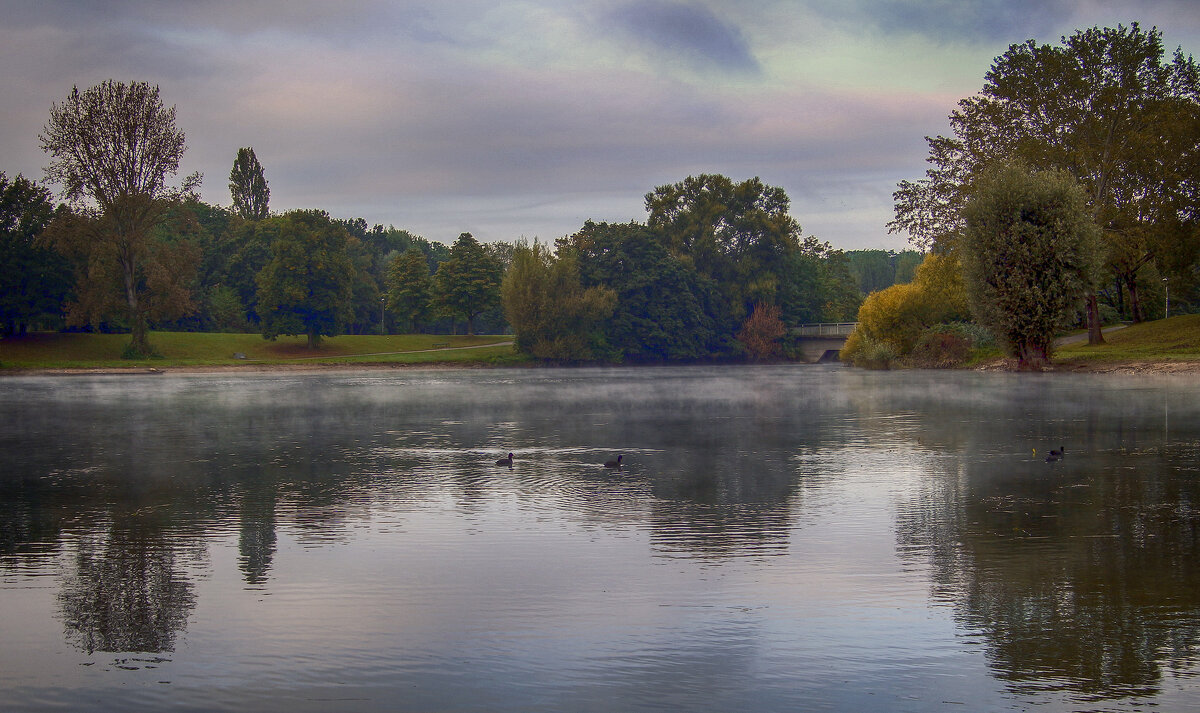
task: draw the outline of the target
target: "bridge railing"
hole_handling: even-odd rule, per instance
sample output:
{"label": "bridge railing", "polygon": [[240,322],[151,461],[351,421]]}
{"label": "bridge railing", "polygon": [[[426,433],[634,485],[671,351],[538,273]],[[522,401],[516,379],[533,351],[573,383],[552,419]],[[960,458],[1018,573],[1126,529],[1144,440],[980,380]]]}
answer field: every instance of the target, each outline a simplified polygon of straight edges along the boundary
{"label": "bridge railing", "polygon": [[847,337],[854,331],[857,326],[857,322],[850,323],[816,323],[799,325],[792,330],[794,334],[798,336],[821,337]]}

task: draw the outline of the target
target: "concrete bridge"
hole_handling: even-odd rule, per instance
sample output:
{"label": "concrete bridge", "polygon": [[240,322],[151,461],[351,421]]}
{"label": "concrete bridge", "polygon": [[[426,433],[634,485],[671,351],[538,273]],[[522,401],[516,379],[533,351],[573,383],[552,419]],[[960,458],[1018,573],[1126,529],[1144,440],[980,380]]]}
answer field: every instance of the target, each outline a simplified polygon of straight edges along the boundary
{"label": "concrete bridge", "polygon": [[801,325],[792,329],[792,334],[798,338],[798,342],[805,360],[811,363],[821,363],[838,360],[838,351],[844,346],[847,337],[857,328],[857,323],[820,323]]}

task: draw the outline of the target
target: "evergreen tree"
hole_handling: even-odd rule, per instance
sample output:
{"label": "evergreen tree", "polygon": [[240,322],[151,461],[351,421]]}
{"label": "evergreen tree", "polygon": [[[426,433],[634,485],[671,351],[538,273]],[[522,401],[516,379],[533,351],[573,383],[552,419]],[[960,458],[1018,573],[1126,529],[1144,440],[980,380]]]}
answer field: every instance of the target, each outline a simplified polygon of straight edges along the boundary
{"label": "evergreen tree", "polygon": [[412,245],[405,252],[396,255],[390,262],[386,276],[387,306],[390,311],[406,320],[409,324],[411,331],[417,332],[421,323],[429,316],[431,299],[432,282],[426,256],[418,246]]}
{"label": "evergreen tree", "polygon": [[446,316],[463,318],[467,323],[467,334],[474,335],[474,319],[480,314],[498,305],[501,279],[502,275],[500,266],[470,233],[462,233],[451,247],[449,258],[440,264],[434,278],[434,302]]}

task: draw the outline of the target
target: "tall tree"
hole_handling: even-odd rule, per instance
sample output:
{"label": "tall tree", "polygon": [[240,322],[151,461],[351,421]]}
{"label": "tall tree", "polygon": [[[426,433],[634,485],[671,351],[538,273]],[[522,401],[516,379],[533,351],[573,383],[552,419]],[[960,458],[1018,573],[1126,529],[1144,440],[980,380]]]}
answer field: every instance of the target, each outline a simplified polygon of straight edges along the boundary
{"label": "tall tree", "polygon": [[153,314],[185,313],[194,307],[186,288],[190,275],[184,253],[163,244],[153,229],[162,220],[170,202],[194,190],[201,180],[198,173],[185,178],[181,189],[173,190],[165,184],[168,176],[176,173],[185,148],[185,134],[175,126],[176,110],[163,106],[158,89],[143,82],[124,83],[108,80],[81,93],[75,86],[64,102],[53,106],[40,138],[43,150],[52,156],[45,175],[62,186],[62,196],[79,208],[81,220],[65,221],[55,235],[58,241],[86,257],[87,269],[81,271],[80,300],[69,312],[69,319],[76,323],[96,319],[113,304],[113,289],[124,298],[124,315],[132,331],[130,354],[147,354],[152,351],[147,339],[148,321]]}
{"label": "tall tree", "polygon": [[24,333],[32,321],[44,316],[61,317],[62,305],[69,288],[71,275],[69,266],[62,256],[42,243],[38,238],[50,223],[55,211],[48,190],[18,174],[12,181],[0,171],[0,334],[7,335]]}
{"label": "tall tree", "polygon": [[356,271],[347,249],[350,237],[343,227],[333,222],[325,212],[316,210],[286,212],[280,219],[279,234],[271,246],[271,257],[258,276],[258,309],[264,339],[274,339],[280,335],[307,335],[309,348],[317,348],[322,336],[335,336],[341,333],[352,312],[353,289]]}
{"label": "tall tree", "polygon": [[1086,192],[1065,172],[1031,172],[1022,165],[1006,165],[987,172],[978,179],[977,189],[963,210],[965,225],[961,251],[967,294],[978,321],[988,327],[1019,358],[1020,368],[1038,370],[1048,365],[1055,331],[1075,315],[1089,291],[1094,291],[1100,266],[1098,258],[1099,232],[1088,207]]}
{"label": "tall tree", "polygon": [[[950,120],[954,136],[929,138],[931,167],[923,180],[901,182],[895,194],[897,215],[890,228],[907,231],[918,245],[937,247],[957,239],[963,228],[961,209],[971,195],[973,182],[990,163],[1018,159],[1040,169],[1060,169],[1069,172],[1085,189],[1093,219],[1103,230],[1115,272],[1134,273],[1159,253],[1152,240],[1139,242],[1146,231],[1176,220],[1200,195],[1200,73],[1195,62],[1177,49],[1171,61],[1165,61],[1161,33],[1156,29],[1145,31],[1135,23],[1128,27],[1079,30],[1056,47],[1029,41],[1013,46],[993,63],[980,94],[960,101]],[[1088,299],[1090,338],[1094,343],[1102,341],[1094,292]]]}
{"label": "tall tree", "polygon": [[658,187],[646,195],[645,202],[649,215],[648,224],[675,255],[689,261],[700,274],[715,281],[726,295],[739,323],[759,303],[777,304],[787,254],[799,249],[800,226],[788,213],[790,202],[783,189],[766,185],[756,178],[736,183],[722,175],[705,174],[686,178],[683,182]]}
{"label": "tall tree", "polygon": [[448,259],[440,264],[434,277],[434,302],[446,316],[463,318],[467,323],[467,334],[474,335],[474,319],[480,314],[498,305],[502,272],[499,264],[470,233],[462,233],[451,247]]}
{"label": "tall tree", "polygon": [[244,218],[250,220],[261,220],[269,215],[269,202],[270,192],[263,168],[259,162],[252,147],[239,148],[230,174],[229,185],[235,212]]}
{"label": "tall tree", "polygon": [[403,253],[396,254],[389,265],[386,277],[387,298],[387,306],[390,311],[407,321],[411,331],[416,332],[430,313],[432,282],[426,257],[419,247],[412,245]]}

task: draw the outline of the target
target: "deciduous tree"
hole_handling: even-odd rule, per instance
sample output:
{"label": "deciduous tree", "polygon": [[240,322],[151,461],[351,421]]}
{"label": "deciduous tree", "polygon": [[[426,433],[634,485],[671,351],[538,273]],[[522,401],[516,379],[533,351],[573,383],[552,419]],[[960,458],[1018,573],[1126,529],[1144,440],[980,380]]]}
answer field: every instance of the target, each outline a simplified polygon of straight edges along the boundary
{"label": "deciduous tree", "polygon": [[32,321],[44,316],[60,319],[64,300],[69,288],[71,275],[69,266],[63,257],[42,243],[39,237],[52,220],[55,210],[48,190],[18,174],[12,181],[0,171],[0,334],[8,335],[24,333]]}
{"label": "deciduous tree", "polygon": [[279,335],[307,335],[309,348],[317,348],[322,336],[335,336],[341,333],[347,320],[351,317],[355,267],[347,251],[349,236],[343,227],[334,223],[324,211],[304,210],[286,213],[279,220],[279,235],[271,244],[271,257],[258,276],[258,309],[264,339],[274,339]]}
{"label": "deciduous tree", "polygon": [[143,82],[124,83],[108,80],[81,93],[76,86],[63,103],[54,105],[40,138],[43,150],[52,156],[45,175],[62,187],[62,196],[76,206],[79,214],[61,224],[55,234],[57,243],[82,256],[87,269],[80,271],[79,301],[69,310],[69,319],[76,324],[97,320],[116,303],[113,292],[123,300],[125,318],[132,331],[131,354],[147,354],[152,351],[147,340],[148,320],[154,315],[184,314],[195,307],[186,291],[193,267],[188,269],[187,250],[164,245],[153,229],[163,218],[169,203],[199,186],[199,173],[189,176],[178,191],[166,186],[167,177],[176,173],[185,148],[185,134],[175,126],[176,109],[163,106],[158,89]]}
{"label": "deciduous tree", "polygon": [[1021,368],[1039,370],[1048,365],[1056,330],[1076,314],[1088,293],[1094,290],[1099,270],[1099,231],[1092,218],[1086,193],[1066,172],[1032,172],[1022,165],[1006,165],[982,174],[973,196],[964,208],[965,225],[962,242],[962,258],[966,290],[977,319],[1018,357]]}
{"label": "deciduous tree", "polygon": [[520,243],[514,247],[510,266],[502,282],[501,298],[506,318],[515,331],[517,348],[535,358],[560,361],[586,361],[594,359],[600,354],[603,341],[602,324],[612,313],[616,303],[616,292],[604,286],[584,287],[581,282],[578,258],[570,249],[563,249],[556,255],[536,240],[532,245]]}
{"label": "deciduous tree", "polygon": [[[1166,62],[1161,34],[1157,29],[1145,31],[1135,23],[1129,27],[1080,30],[1055,47],[1031,41],[1014,45],[993,63],[980,94],[962,100],[950,119],[953,136],[929,138],[931,167],[923,180],[902,182],[895,194],[897,215],[890,228],[907,231],[919,246],[938,246],[956,240],[963,228],[962,208],[973,192],[973,182],[987,166],[998,161],[1021,160],[1036,168],[1066,170],[1085,190],[1093,220],[1103,229],[1114,271],[1129,278],[1163,251],[1163,245],[1144,236],[1184,216],[1200,194],[1200,68],[1179,50]],[[1102,342],[1094,293],[1087,298],[1091,342]]]}

